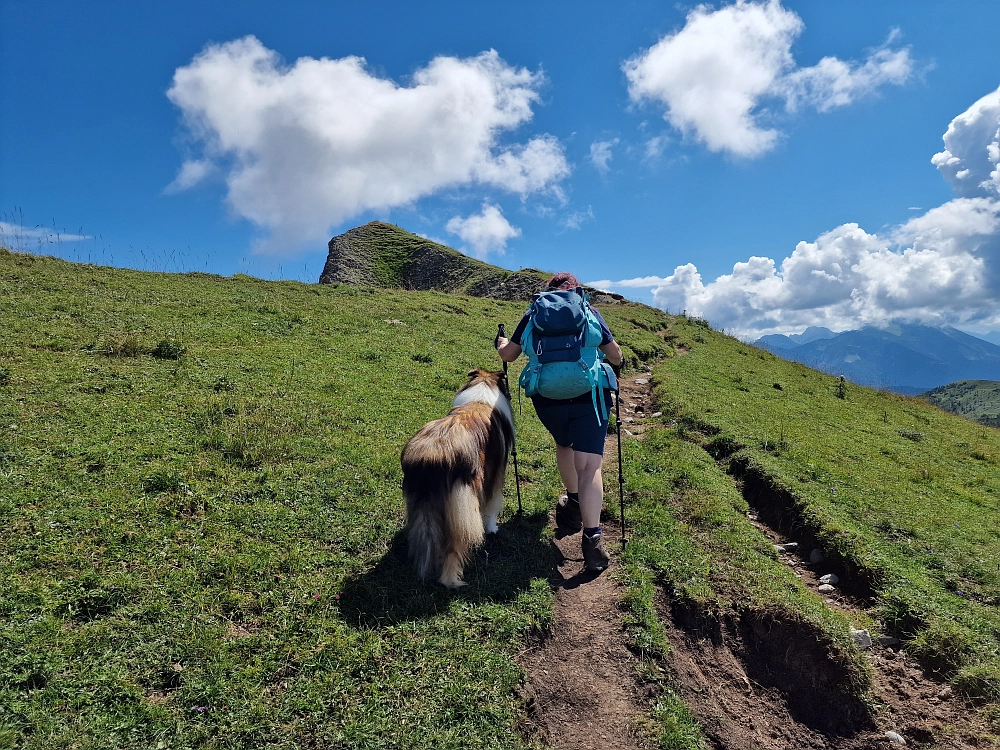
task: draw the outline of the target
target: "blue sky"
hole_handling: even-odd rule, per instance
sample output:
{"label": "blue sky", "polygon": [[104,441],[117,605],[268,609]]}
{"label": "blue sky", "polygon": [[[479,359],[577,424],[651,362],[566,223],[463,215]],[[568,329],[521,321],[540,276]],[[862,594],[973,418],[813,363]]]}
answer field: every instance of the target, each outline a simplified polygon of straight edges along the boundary
{"label": "blue sky", "polygon": [[[370,219],[387,220],[509,268],[568,270],[640,300],[704,315],[717,326],[740,332],[795,331],[813,323],[841,329],[898,317],[983,331],[999,328],[1000,183],[990,183],[994,117],[1000,119],[995,31],[1000,25],[1000,5],[994,2],[746,2],[702,6],[646,2],[620,3],[102,3],[4,1],[0,6],[0,83],[6,113],[0,126],[0,215],[7,244],[86,261],[167,270],[197,270],[316,280],[331,236]],[[946,129],[963,114],[944,159]]]}

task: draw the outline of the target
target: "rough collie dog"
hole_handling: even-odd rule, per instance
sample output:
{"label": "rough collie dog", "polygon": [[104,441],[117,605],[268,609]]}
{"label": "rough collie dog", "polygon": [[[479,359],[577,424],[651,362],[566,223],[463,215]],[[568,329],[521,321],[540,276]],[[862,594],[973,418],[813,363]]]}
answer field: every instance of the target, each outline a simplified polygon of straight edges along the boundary
{"label": "rough collie dog", "polygon": [[428,423],[405,445],[401,457],[403,475],[402,490],[406,503],[410,556],[420,577],[426,578],[440,571],[440,583],[451,588],[462,586],[462,572],[469,550],[483,542],[484,534],[497,532],[497,518],[503,507],[503,490],[509,454],[514,438],[514,427],[508,387],[503,373],[478,370],[468,372],[468,380],[458,392],[447,416]]}

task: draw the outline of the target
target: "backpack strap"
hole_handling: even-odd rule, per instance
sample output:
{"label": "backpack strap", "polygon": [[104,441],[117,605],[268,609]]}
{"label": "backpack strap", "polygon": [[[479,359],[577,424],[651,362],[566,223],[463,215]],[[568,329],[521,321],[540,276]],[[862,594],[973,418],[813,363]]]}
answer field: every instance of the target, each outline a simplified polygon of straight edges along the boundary
{"label": "backpack strap", "polygon": [[522,334],[521,342],[522,350],[528,357],[528,363],[522,370],[519,380],[519,384],[524,390],[528,397],[537,395],[542,366],[534,350],[535,342],[533,332],[533,322],[530,318]]}

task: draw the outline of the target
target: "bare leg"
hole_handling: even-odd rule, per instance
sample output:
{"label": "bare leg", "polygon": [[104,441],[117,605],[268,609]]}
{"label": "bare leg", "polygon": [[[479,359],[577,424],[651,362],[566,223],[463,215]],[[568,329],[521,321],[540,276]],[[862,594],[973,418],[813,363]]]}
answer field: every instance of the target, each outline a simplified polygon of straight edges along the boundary
{"label": "bare leg", "polygon": [[603,484],[601,468],[603,456],[597,454],[574,452],[573,454],[578,484],[579,500],[584,528],[592,528],[600,525],[600,514],[603,507]]}
{"label": "bare leg", "polygon": [[556,450],[557,464],[559,472],[565,487],[568,492],[578,492],[578,482],[577,469],[575,461],[575,452],[572,447],[565,447],[557,445]]}

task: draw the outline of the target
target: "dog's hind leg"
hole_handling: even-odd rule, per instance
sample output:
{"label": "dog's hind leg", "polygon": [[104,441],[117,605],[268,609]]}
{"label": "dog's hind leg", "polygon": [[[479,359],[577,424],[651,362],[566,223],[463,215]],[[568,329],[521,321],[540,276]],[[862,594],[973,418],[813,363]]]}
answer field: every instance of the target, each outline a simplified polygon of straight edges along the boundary
{"label": "dog's hind leg", "polygon": [[449,551],[446,556],[443,567],[442,574],[439,580],[441,584],[449,588],[458,588],[467,585],[462,579],[464,564],[464,555],[456,551]]}
{"label": "dog's hind leg", "polygon": [[491,475],[487,474],[487,482],[482,491],[482,499],[480,503],[480,512],[485,532],[491,534],[498,532],[497,520],[503,509],[504,503],[503,491],[506,473],[506,461],[503,461],[496,472]]}
{"label": "dog's hind leg", "polygon": [[497,520],[503,509],[504,501],[502,484],[486,502],[481,510],[482,519],[485,533],[490,534],[498,533],[498,527]]}
{"label": "dog's hind leg", "polygon": [[471,548],[483,542],[483,529],[477,509],[478,505],[477,493],[467,484],[458,481],[453,487],[447,500],[446,515],[448,530],[444,562],[440,582],[447,587],[456,588],[466,584],[461,580],[465,561]]}

